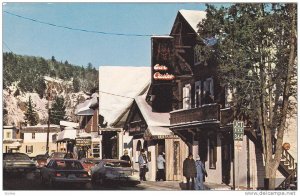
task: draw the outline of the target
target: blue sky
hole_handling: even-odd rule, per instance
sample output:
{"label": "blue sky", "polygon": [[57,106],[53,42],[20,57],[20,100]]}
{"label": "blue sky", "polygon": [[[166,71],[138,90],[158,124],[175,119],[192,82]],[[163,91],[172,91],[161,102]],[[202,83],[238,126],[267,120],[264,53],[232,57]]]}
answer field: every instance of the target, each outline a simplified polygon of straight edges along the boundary
{"label": "blue sky", "polygon": [[17,54],[35,56],[39,56],[49,59],[53,56],[59,61],[67,61],[73,64],[86,66],[90,61],[96,68],[103,65],[122,66],[150,66],[150,37],[144,36],[140,37],[132,36],[116,36],[74,31],[42,24],[27,20],[5,13],[5,11],[25,17],[57,25],[89,30],[115,33],[157,35],[165,34],[169,34],[178,10],[185,9],[205,10],[205,3],[49,3],[26,3],[6,3],[3,7],[3,42],[2,47],[4,52],[12,51]]}

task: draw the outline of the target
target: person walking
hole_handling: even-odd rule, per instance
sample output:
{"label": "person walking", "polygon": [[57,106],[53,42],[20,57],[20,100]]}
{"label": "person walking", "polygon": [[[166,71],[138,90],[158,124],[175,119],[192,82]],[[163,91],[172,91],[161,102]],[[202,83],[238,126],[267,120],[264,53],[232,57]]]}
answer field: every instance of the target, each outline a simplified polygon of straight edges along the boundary
{"label": "person walking", "polygon": [[131,161],[131,159],[128,154],[128,150],[124,150],[124,154],[125,155],[121,156],[121,160],[128,161],[130,165],[132,164]]}
{"label": "person walking", "polygon": [[164,166],[165,160],[163,156],[163,152],[162,154],[161,152],[157,158],[157,169],[158,169],[156,177],[156,181],[160,181],[162,179],[163,181],[167,180],[165,178],[165,168]]}
{"label": "person walking", "polygon": [[205,169],[204,165],[200,159],[200,156],[198,155],[196,156],[196,160],[195,164],[197,173],[196,177],[195,188],[197,190],[204,190],[204,188],[203,181],[205,175],[207,178],[207,173]]}
{"label": "person walking", "polygon": [[140,154],[138,158],[139,167],[140,171],[140,180],[142,181],[146,181],[146,177],[145,176],[147,171],[148,173],[148,168],[147,163],[148,163],[146,155],[144,150],[143,148],[140,152]]}
{"label": "person walking", "polygon": [[[183,165],[183,176],[187,177],[186,178],[187,184],[187,190],[193,190],[194,188],[195,181],[194,180],[195,177],[197,172],[196,170],[195,159],[194,161],[192,153],[189,153],[188,157],[184,160]],[[192,181],[191,188],[190,185],[190,179]]]}

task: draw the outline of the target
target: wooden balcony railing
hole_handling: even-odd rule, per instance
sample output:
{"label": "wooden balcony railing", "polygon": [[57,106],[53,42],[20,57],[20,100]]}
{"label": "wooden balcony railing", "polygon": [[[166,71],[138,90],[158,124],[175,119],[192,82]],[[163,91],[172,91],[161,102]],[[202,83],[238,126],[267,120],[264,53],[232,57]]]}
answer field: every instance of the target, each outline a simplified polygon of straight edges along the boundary
{"label": "wooden balcony railing", "polygon": [[171,125],[179,124],[182,123],[186,123],[199,122],[210,121],[219,120],[220,112],[220,106],[217,104],[211,104],[207,105],[203,105],[203,106],[198,108],[186,109],[178,110],[170,112],[170,121]]}
{"label": "wooden balcony railing", "polygon": [[209,104],[207,105],[202,105],[201,107],[189,109],[183,109],[170,112],[170,121],[171,125],[182,124],[197,122],[203,122],[220,121],[221,126],[224,126],[228,124],[233,122],[233,110],[230,108],[220,109],[220,105],[218,104]]}

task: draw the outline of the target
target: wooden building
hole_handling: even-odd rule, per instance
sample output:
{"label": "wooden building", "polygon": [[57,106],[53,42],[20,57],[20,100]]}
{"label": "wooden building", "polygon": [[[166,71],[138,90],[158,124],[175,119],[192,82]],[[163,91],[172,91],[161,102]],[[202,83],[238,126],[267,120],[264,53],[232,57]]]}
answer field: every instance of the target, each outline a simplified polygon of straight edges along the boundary
{"label": "wooden building", "polygon": [[148,161],[149,172],[147,172],[146,177],[147,180],[154,181],[156,177],[157,166],[156,163],[156,158],[158,157],[159,153],[164,152],[165,154],[166,166],[165,164],[166,172],[166,180],[182,180],[182,168],[183,160],[187,157],[188,149],[185,143],[176,135],[169,129],[170,125],[169,117],[170,117],[169,112],[153,112],[150,104],[146,101],[147,93],[143,95],[136,97],[132,106],[130,109],[125,125],[125,131],[129,133],[129,135],[133,137],[132,142],[132,155],[134,164],[132,166],[139,171],[138,158],[140,154],[140,150],[144,149],[147,155]]}

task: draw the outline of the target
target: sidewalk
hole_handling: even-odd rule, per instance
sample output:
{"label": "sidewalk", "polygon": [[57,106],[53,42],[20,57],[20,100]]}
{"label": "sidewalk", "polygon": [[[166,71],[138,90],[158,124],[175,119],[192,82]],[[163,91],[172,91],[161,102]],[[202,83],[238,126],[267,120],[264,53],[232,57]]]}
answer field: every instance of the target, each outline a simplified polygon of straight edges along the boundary
{"label": "sidewalk", "polygon": [[[141,184],[142,186],[154,188],[157,190],[168,190],[172,191],[185,190],[186,186],[186,184],[180,181],[158,181],[160,182],[152,181],[142,181]],[[205,190],[231,190],[231,187],[223,184],[219,184],[211,183],[204,182]]]}

